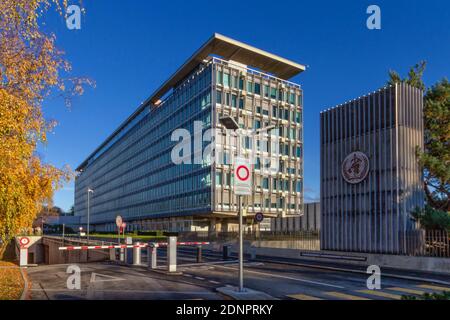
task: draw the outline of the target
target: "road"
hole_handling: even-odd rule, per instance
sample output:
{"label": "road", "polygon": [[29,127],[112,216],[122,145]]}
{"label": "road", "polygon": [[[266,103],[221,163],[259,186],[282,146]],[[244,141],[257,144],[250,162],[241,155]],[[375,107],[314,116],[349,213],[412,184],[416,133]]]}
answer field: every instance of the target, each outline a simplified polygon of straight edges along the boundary
{"label": "road", "polygon": [[[197,264],[193,250],[179,248],[178,255],[179,275],[167,275],[164,271],[165,249],[159,250],[159,258],[160,272],[149,271],[144,267],[121,266],[110,263],[93,263],[81,264],[81,290],[68,290],[66,284],[68,275],[66,272],[68,265],[41,266],[27,269],[32,283],[31,295],[33,299],[202,299],[222,299],[226,298],[216,292],[216,288],[226,286],[236,286],[238,282],[238,266],[236,260],[222,261],[221,254],[204,252],[204,263]],[[381,277],[381,290],[368,290],[366,284],[368,275],[364,273],[346,272],[299,265],[288,264],[271,261],[247,261],[244,266],[245,287],[264,292],[276,299],[315,300],[394,300],[401,299],[402,295],[418,295],[446,290],[450,291],[450,285],[437,284],[429,281],[421,281],[388,277]],[[144,254],[143,261],[147,260]]]}

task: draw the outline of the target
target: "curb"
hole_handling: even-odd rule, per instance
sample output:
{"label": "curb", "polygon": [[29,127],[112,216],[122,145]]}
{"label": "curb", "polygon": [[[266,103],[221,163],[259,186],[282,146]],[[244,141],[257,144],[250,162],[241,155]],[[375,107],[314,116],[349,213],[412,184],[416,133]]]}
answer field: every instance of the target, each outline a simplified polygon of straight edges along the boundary
{"label": "curb", "polygon": [[24,282],[24,288],[21,295],[20,300],[26,300],[28,299],[28,295],[29,283],[26,275],[23,269],[25,268],[19,267],[20,272],[23,280]]}

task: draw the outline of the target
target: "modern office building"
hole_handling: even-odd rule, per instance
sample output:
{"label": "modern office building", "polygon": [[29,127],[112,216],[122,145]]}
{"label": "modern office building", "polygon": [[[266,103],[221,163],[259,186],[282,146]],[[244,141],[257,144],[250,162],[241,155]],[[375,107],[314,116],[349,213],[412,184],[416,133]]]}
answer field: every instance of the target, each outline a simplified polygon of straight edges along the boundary
{"label": "modern office building", "polygon": [[[276,160],[279,171],[266,175],[258,159],[253,168],[253,195],[244,197],[243,204],[250,222],[255,212],[263,212],[267,218],[285,214],[301,214],[303,200],[303,126],[302,122],[303,94],[300,86],[287,80],[305,70],[304,66],[221,35],[216,33],[198,50],[87,158],[77,169],[78,174],[75,183],[75,213],[86,223],[88,208],[88,187],[94,191],[89,196],[89,221],[96,230],[116,230],[115,217],[119,214],[131,229],[196,230],[231,230],[237,219],[237,202],[233,190],[233,175],[229,162],[212,161],[207,157],[202,157],[200,162],[175,164],[171,155],[178,141],[172,141],[175,129],[185,129],[195,136],[194,129],[199,120],[205,133],[209,128],[219,128],[214,132],[213,147],[229,155],[236,152],[236,142],[232,139],[222,139],[218,118],[228,115],[233,116],[242,129],[259,129],[276,125],[276,136],[271,133],[267,135],[268,145],[278,144],[279,149],[256,149],[257,156],[269,156]],[[247,139],[243,139],[240,149],[252,149],[252,143]]]}
{"label": "modern office building", "polygon": [[321,249],[332,250],[386,253],[409,253],[409,238],[414,235],[416,223],[409,213],[416,207],[423,207],[422,175],[416,156],[416,147],[423,148],[423,91],[405,84],[396,84],[322,112],[320,116],[321,148]]}

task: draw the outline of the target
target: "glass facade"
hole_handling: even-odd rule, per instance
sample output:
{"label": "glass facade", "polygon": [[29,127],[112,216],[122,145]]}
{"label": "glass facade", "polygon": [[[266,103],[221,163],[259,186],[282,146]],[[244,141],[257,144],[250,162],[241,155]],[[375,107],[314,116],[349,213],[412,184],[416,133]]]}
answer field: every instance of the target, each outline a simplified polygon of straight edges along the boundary
{"label": "glass facade", "polygon": [[[278,143],[278,150],[260,148],[259,143],[256,147],[256,160],[253,167],[253,194],[244,198],[244,205],[249,213],[262,212],[269,215],[301,214],[303,206],[303,133],[302,129],[303,95],[299,85],[269,75],[265,73],[246,68],[232,62],[214,58],[213,63],[214,80],[213,93],[216,97],[213,109],[215,124],[222,116],[232,116],[242,129],[255,130],[275,125],[278,135],[268,135],[268,144]],[[214,177],[213,201],[214,211],[220,213],[237,212],[237,198],[233,192],[233,171],[228,161],[217,161],[213,167]],[[231,159],[230,152],[236,153],[236,141],[227,137],[218,131],[216,138],[216,149],[222,150]],[[261,167],[260,156],[275,159],[278,163],[278,170],[274,173],[268,175]],[[239,146],[251,153],[252,147],[252,140],[244,136]],[[234,101],[239,101],[238,108]]]}
{"label": "glass facade", "polygon": [[[268,152],[279,161],[279,171],[274,175],[264,176],[262,168],[255,164],[254,171],[254,192],[244,203],[249,212],[262,212],[274,214],[286,213],[297,214],[302,211],[303,143],[302,120],[303,100],[300,86],[248,68],[236,67],[231,63],[217,58],[207,59],[175,86],[158,105],[149,103],[140,107],[125,124],[80,166],[75,183],[75,211],[86,223],[87,207],[87,188],[93,189],[94,193],[90,195],[90,222],[94,225],[108,225],[113,229],[115,217],[119,214],[128,222],[148,219],[229,213],[237,210],[236,198],[232,193],[233,176],[229,164],[211,163],[210,157],[194,164],[175,164],[171,158],[171,152],[178,141],[172,141],[172,133],[177,129],[187,129],[190,133],[194,133],[194,121],[202,121],[203,132],[217,125],[218,118],[224,115],[232,115],[238,119],[240,127],[246,129],[257,129],[276,124],[278,132],[279,153]],[[215,144],[228,149],[226,144],[218,139]],[[242,146],[250,148],[252,143],[245,140]],[[203,142],[202,149],[209,143]],[[258,150],[258,154],[266,151]]]}

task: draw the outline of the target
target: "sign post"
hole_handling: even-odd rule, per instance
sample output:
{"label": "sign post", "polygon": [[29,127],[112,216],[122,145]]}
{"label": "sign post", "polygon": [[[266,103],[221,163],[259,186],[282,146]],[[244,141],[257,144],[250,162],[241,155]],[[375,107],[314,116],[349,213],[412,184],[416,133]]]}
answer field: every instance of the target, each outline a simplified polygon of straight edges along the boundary
{"label": "sign post", "polygon": [[118,229],[118,244],[120,244],[120,232],[122,224],[123,220],[122,222],[122,218],[119,214],[117,217],[116,215],[116,225]]}
{"label": "sign post", "polygon": [[242,196],[251,195],[252,191],[252,173],[251,166],[248,159],[240,157],[236,157],[234,165],[234,192],[238,197],[238,205],[239,227],[239,288],[239,292],[244,292],[243,281],[243,218],[241,198]]}

